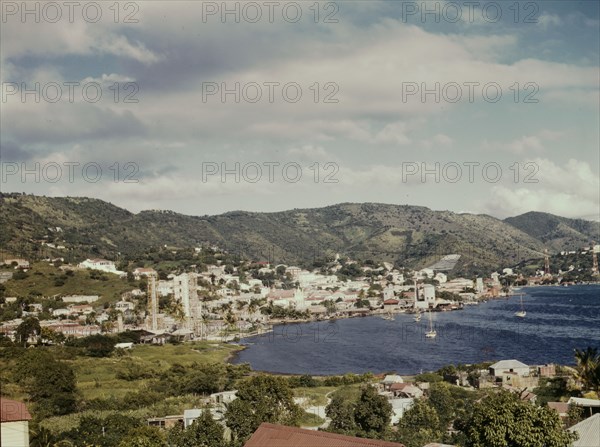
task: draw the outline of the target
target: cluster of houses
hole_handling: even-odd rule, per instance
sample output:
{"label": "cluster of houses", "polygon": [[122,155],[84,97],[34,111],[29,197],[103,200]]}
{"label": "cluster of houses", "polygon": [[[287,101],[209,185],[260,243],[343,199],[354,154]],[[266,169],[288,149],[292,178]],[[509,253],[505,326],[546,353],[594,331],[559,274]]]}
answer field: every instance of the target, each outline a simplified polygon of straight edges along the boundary
{"label": "cluster of houses", "polygon": [[[117,331],[143,328],[157,335],[177,331],[186,338],[220,338],[225,330],[235,327],[235,331],[244,333],[269,329],[267,324],[278,322],[261,311],[261,307],[272,306],[304,313],[306,319],[342,318],[369,314],[432,310],[459,310],[464,303],[477,303],[479,299],[501,295],[499,273],[487,279],[448,278],[446,273],[430,268],[409,272],[410,279],[405,278],[406,271],[402,272],[387,262],[376,268],[368,266],[360,267],[365,274],[363,278],[340,280],[336,274],[344,266],[337,260],[326,274],[286,265],[271,265],[263,261],[256,277],[248,274],[241,275],[236,267],[227,269],[222,262],[208,266],[204,272],[174,273],[160,279],[154,268],[138,267],[131,272],[136,280],[148,279],[148,290],[133,289],[109,307],[93,305],[100,297],[93,295],[63,296],[51,311],[54,320],[44,322],[51,328],[69,335],[84,336],[105,330]],[[114,262],[106,259],[87,259],[77,265],[64,264],[59,268],[66,270],[88,269],[124,277],[128,274],[117,269]],[[283,271],[295,287],[285,289],[279,280],[265,282],[260,277]],[[178,313],[159,308],[158,301],[169,296],[177,305]],[[17,319],[3,323],[0,330],[10,336],[23,319]],[[22,314],[37,316],[42,310],[40,304],[33,304]],[[21,268],[29,267],[27,260],[7,259],[6,262]],[[144,319],[135,311],[140,300],[144,301],[147,311]],[[439,298],[439,293],[452,292],[461,302]],[[16,301],[17,297],[6,297],[6,305]],[[113,310],[123,316],[116,322]],[[101,326],[111,318],[115,324]],[[346,266],[355,261],[346,261]]]}
{"label": "cluster of houses", "polygon": [[[326,319],[368,315],[366,314],[457,310],[468,304],[476,304],[483,300],[503,296],[507,290],[502,287],[502,278],[515,275],[510,267],[491,274],[489,278],[448,278],[447,272],[454,267],[461,255],[448,255],[430,267],[414,271],[400,270],[385,262],[378,267],[361,266],[364,277],[342,280],[337,274],[343,267],[356,262],[347,259],[342,265],[338,255],[325,274],[317,270],[312,271],[291,265],[272,265],[262,261],[255,278],[249,273],[240,274],[239,270],[220,261],[201,272],[194,271],[159,277],[154,268],[138,267],[131,272],[136,280],[147,279],[148,290],[133,288],[108,308],[93,305],[100,297],[93,295],[63,296],[51,311],[53,320],[46,323],[54,329],[71,335],[82,336],[103,331],[116,331],[143,328],[158,335],[178,331],[187,338],[218,338],[231,331],[246,334],[268,329],[269,325],[287,319],[285,312],[270,317],[261,311],[264,306],[276,306],[287,311],[295,310],[294,319]],[[64,264],[59,267],[63,270],[88,269],[125,278],[128,273],[118,270],[113,261],[105,259],[88,259],[76,265]],[[31,267],[26,259],[4,259],[4,264],[25,270]],[[1,332],[11,335],[23,319],[4,322],[0,328]],[[37,316],[42,312],[39,304],[31,304],[23,313],[23,317],[30,315]],[[279,280],[262,280],[284,270],[289,281],[285,285]],[[158,305],[166,296],[178,304],[167,309]],[[9,280],[13,273],[5,269],[0,272],[0,282]],[[6,297],[3,302],[8,305],[16,301],[17,297]],[[123,316],[117,322],[113,311]],[[140,315],[139,309],[146,308],[146,315]],[[113,324],[103,324],[110,319]]]}
{"label": "cluster of houses", "polygon": [[[536,396],[530,391],[537,386],[540,377],[553,377],[555,373],[555,365],[539,365],[531,366],[514,359],[499,361],[478,372],[480,379],[474,384],[478,387],[499,387],[518,394],[521,399],[534,403]],[[330,421],[325,415],[325,407],[311,407],[305,398],[297,397],[293,400],[306,411],[322,417],[325,421],[322,425],[315,427],[294,428],[263,424],[245,446],[294,446],[305,445],[315,446],[344,445],[363,446],[356,439],[347,437],[333,440],[330,434],[325,434],[323,440],[310,438],[310,432],[315,436],[321,436],[322,432],[314,430],[327,427]],[[394,374],[376,376],[373,383],[380,395],[386,397],[392,408],[391,426],[397,425],[416,400],[426,399],[429,383],[425,382],[407,382],[400,375]],[[547,405],[558,412],[560,417],[566,422],[568,409],[572,404],[583,408],[586,419],[569,429],[580,434],[580,439],[573,444],[574,447],[589,447],[593,445],[600,445],[600,425],[594,425],[600,423],[600,400],[571,397],[568,402],[551,402]],[[224,417],[226,405],[237,398],[235,390],[212,394],[203,400],[204,409],[189,409],[180,414],[148,419],[148,425],[156,426],[168,429],[178,424],[183,427],[189,427],[205,411],[210,411],[214,419],[223,425],[227,437],[231,433],[225,424]],[[274,442],[283,431],[296,443],[291,444]],[[367,446],[399,446],[399,444],[387,443],[377,444],[381,441],[365,440]],[[461,377],[456,377],[457,385],[472,386],[466,383],[461,383]],[[440,447],[440,444],[431,444],[425,447]],[[310,439],[314,444],[306,444]]]}

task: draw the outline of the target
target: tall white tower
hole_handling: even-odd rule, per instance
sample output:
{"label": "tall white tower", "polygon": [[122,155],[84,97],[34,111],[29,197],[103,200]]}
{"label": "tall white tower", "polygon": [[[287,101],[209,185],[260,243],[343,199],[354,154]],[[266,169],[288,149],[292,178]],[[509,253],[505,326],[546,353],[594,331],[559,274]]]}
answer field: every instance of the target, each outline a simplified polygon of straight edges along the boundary
{"label": "tall white tower", "polygon": [[153,274],[148,276],[148,306],[151,316],[151,330],[154,331],[158,330],[158,297],[156,283],[156,275]]}

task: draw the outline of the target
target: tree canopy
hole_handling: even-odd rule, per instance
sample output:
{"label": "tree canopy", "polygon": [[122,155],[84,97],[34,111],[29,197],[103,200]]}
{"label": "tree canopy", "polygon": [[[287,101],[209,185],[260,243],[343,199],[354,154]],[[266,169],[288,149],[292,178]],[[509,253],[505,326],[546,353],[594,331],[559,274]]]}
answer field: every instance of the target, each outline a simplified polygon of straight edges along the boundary
{"label": "tree canopy", "polygon": [[568,447],[576,437],[564,429],[557,413],[550,408],[538,406],[522,400],[516,394],[505,391],[501,391],[484,399],[476,405],[470,418],[465,421],[461,429],[466,436],[466,442],[465,447]]}

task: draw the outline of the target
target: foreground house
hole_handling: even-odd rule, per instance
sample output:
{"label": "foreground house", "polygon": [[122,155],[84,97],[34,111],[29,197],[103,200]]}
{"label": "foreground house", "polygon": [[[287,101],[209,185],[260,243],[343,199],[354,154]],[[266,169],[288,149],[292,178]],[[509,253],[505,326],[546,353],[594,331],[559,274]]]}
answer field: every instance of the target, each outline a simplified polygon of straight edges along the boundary
{"label": "foreground house", "polygon": [[360,438],[318,431],[304,429],[267,423],[262,423],[247,442],[244,447],[405,447],[402,444],[370,439]]}
{"label": "foreground house", "polygon": [[22,402],[1,398],[0,399],[0,445],[8,447],[29,447],[29,428],[28,421],[32,419],[26,407]]}
{"label": "foreground house", "polygon": [[585,447],[600,446],[600,413],[597,413],[592,416],[580,422],[569,429],[569,431],[579,434],[579,439],[572,444],[573,447]]}

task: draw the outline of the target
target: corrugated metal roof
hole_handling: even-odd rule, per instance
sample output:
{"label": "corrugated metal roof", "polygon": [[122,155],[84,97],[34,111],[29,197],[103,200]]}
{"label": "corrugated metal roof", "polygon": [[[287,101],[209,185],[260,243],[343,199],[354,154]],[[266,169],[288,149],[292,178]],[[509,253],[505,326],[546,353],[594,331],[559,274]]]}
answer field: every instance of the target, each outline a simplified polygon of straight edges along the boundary
{"label": "corrugated metal roof", "polygon": [[495,369],[505,369],[507,370],[517,368],[528,368],[528,365],[525,364],[517,360],[513,359],[509,360],[502,360],[490,366],[490,368]]}
{"label": "corrugated metal roof", "polygon": [[316,431],[266,423],[262,423],[252,436],[247,442],[244,447],[405,447],[401,444],[363,438],[359,438],[324,432]]}
{"label": "corrugated metal roof", "polygon": [[24,403],[18,401],[0,398],[0,422],[13,422],[20,421],[31,420],[32,418],[26,407]]}
{"label": "corrugated metal roof", "polygon": [[573,443],[573,447],[593,447],[600,446],[600,413],[598,413],[568,429],[569,431],[579,433],[579,439]]}

